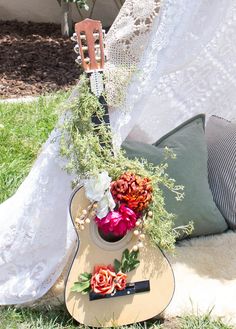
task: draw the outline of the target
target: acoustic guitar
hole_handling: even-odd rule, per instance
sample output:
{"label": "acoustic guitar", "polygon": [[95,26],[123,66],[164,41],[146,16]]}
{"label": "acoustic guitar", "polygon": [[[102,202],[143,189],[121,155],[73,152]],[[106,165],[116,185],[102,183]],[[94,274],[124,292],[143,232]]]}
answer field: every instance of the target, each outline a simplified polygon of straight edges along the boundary
{"label": "acoustic guitar", "polygon": [[[160,249],[152,245],[148,238],[144,240],[138,254],[138,262],[137,260],[133,269],[127,273],[126,284],[123,288],[107,294],[97,293],[87,289],[87,295],[74,289],[79,279],[83,278],[86,286],[90,279],[89,273],[92,273],[94,268],[99,265],[101,266],[105,265],[114,264],[114,260],[122,260],[125,253],[137,257],[136,251],[132,251],[137,243],[137,237],[132,230],[130,231],[121,238],[115,240],[105,236],[101,233],[94,219],[95,215],[94,210],[94,206],[86,196],[84,186],[77,187],[72,195],[69,206],[69,211],[71,219],[78,237],[78,247],[66,282],[65,297],[66,306],[72,317],[80,323],[88,326],[97,327],[111,327],[124,325],[144,321],[154,317],[163,312],[170,302],[174,292],[174,276],[170,265],[167,259]],[[98,47],[94,47],[94,41],[99,35],[99,44],[103,48],[102,30],[101,23],[97,21],[86,20],[85,24],[82,22],[76,24],[77,40],[79,44],[79,49],[84,68],[89,71],[89,74],[93,74],[94,70],[100,72],[103,68],[104,59],[95,56],[98,52]],[[101,48],[98,53],[104,57],[104,50]],[[88,51],[86,57],[81,53],[84,51]],[[82,33],[83,44],[79,41]],[[85,44],[85,40],[89,40],[89,46]],[[94,66],[94,59],[99,63]],[[84,222],[79,223],[81,218],[84,218]],[[91,60],[88,60],[89,53]],[[90,62],[92,66],[87,66]],[[85,221],[87,225],[82,225]]]}

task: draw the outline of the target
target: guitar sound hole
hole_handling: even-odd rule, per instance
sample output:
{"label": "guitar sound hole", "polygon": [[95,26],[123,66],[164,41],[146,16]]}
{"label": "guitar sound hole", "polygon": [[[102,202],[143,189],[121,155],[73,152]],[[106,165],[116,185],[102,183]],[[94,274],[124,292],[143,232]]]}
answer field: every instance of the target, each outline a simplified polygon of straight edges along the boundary
{"label": "guitar sound hole", "polygon": [[124,237],[122,236],[116,236],[111,233],[109,234],[105,234],[99,229],[98,228],[98,232],[100,236],[104,241],[112,243],[119,241]]}

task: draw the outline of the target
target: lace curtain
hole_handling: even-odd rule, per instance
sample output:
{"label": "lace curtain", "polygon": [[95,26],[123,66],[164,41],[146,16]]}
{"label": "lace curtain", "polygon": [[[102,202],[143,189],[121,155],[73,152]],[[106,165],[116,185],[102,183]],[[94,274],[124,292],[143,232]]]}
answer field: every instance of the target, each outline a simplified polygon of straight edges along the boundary
{"label": "lace curtain", "polygon": [[116,142],[118,146],[127,137],[148,142],[153,142],[185,120],[198,113],[217,114],[229,119],[236,118],[236,98],[235,87],[236,69],[235,65],[236,51],[235,37],[236,33],[236,3],[232,0],[222,1],[218,0],[214,1],[208,0],[201,1],[187,0],[163,0],[160,15],[154,22],[148,40],[148,44],[144,51],[137,69],[126,91],[126,98],[124,104],[111,112],[111,122],[116,134]]}

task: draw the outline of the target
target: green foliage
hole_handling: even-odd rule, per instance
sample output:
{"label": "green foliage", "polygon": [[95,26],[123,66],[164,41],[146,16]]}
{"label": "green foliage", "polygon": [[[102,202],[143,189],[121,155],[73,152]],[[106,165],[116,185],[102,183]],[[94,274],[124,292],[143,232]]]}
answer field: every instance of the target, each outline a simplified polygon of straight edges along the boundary
{"label": "green foliage", "polygon": [[127,248],[122,254],[121,262],[116,259],[115,258],[114,264],[115,270],[117,274],[120,270],[123,273],[127,273],[133,270],[139,266],[140,262],[138,259],[139,253],[139,251],[130,251]]}
{"label": "green foliage", "polygon": [[76,292],[80,293],[85,294],[89,293],[90,289],[90,281],[92,277],[92,274],[90,273],[82,273],[79,277],[79,279],[80,281],[75,282],[71,289],[72,292]]}
{"label": "green foliage", "polygon": [[[169,177],[166,171],[168,168],[167,164],[162,164],[156,166],[143,159],[128,159],[124,151],[120,150],[114,154],[112,142],[112,135],[110,126],[105,123],[103,119],[105,113],[96,96],[91,93],[89,88],[87,79],[83,76],[79,88],[79,96],[71,106],[69,115],[61,128],[62,133],[61,144],[61,153],[68,158],[67,170],[72,173],[77,177],[75,184],[81,180],[90,176],[96,176],[99,172],[107,171],[112,179],[115,180],[125,172],[129,171],[141,176],[150,178],[153,186],[153,199],[148,211],[152,211],[153,215],[151,219],[144,215],[145,230],[153,243],[163,249],[174,249],[174,244],[178,233],[173,228],[174,215],[167,212],[165,208],[165,201],[161,187],[165,186],[175,194],[177,200],[183,199],[183,186],[175,186],[175,181]],[[98,126],[92,123],[91,118],[95,113],[102,123]],[[166,150],[166,156],[174,156],[170,150]]]}
{"label": "green foliage", "polygon": [[[67,170],[77,175],[78,181],[86,177],[94,175],[101,171],[105,170],[110,167],[111,162],[114,157],[112,146],[112,140],[110,127],[103,122],[104,109],[101,106],[97,98],[92,94],[90,92],[87,80],[83,75],[79,88],[79,98],[76,99],[70,107],[70,115],[61,128],[62,132],[61,143],[61,153],[69,159]],[[95,115],[101,120],[101,124],[97,126],[91,122],[91,117]]]}

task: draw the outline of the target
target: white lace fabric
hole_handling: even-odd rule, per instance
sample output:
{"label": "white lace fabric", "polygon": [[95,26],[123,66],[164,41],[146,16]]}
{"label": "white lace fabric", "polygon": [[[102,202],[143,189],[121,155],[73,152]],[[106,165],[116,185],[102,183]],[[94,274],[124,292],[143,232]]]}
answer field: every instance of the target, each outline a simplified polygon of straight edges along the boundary
{"label": "white lace fabric", "polygon": [[74,246],[76,237],[71,222],[66,220],[67,216],[67,212],[68,198],[71,192],[71,178],[66,172],[62,170],[63,162],[58,155],[59,146],[57,137],[58,132],[54,131],[34,165],[30,173],[13,197],[9,199],[0,206],[0,223],[1,227],[0,236],[0,304],[19,304],[28,302],[38,298],[45,294],[54,283],[63,269]]}
{"label": "white lace fabric", "polygon": [[143,1],[131,0],[126,0],[111,28],[106,37],[106,47],[105,49],[107,61],[105,66],[106,90],[109,105],[114,107],[119,105],[123,102],[126,88],[129,83],[147,43],[149,32],[156,16],[158,15],[160,7],[160,0],[147,0]]}
{"label": "white lace fabric", "polygon": [[[185,120],[198,113],[217,114],[229,119],[236,118],[236,63],[236,4],[234,0],[162,0],[160,14],[155,15],[160,2],[139,0],[127,1],[109,34],[110,45],[107,41],[107,51],[111,66],[120,68],[122,64],[138,66],[136,73],[131,75],[128,87],[125,86],[125,101],[123,106],[110,110],[111,126],[118,145],[127,137],[148,142],[152,142]],[[59,133],[55,130],[44,147],[28,176],[13,197],[0,205],[0,304],[21,304],[34,301],[46,293],[56,281],[74,250],[76,236],[71,223],[67,218],[68,204],[71,191],[71,177],[62,169],[63,161],[59,156],[59,146],[58,139],[51,143]],[[140,14],[148,18],[154,7],[154,17],[150,24],[143,24]],[[127,41],[125,36],[126,30],[127,26]]]}
{"label": "white lace fabric", "polygon": [[[160,15],[154,22],[150,34],[148,44],[142,56],[135,75],[132,78],[126,92],[126,99],[123,105],[111,112],[111,120],[116,136],[116,142],[118,146],[129,134],[129,138],[149,142],[153,142],[178,125],[196,114],[201,113],[221,115],[228,119],[236,118],[235,88],[236,66],[235,68],[236,48],[235,38],[236,32],[236,21],[235,17],[236,3],[232,0],[223,1],[218,0],[213,2],[209,0],[200,1],[184,0],[163,0]],[[120,112],[126,113],[121,117]]]}
{"label": "white lace fabric", "polygon": [[146,41],[146,37],[149,32],[154,19],[157,15],[160,7],[160,0],[149,0],[143,1],[131,0],[127,0],[121,9],[119,14],[110,29],[106,39],[106,47],[107,65],[114,64],[115,66],[124,65],[131,66],[138,63],[145,46]]}

